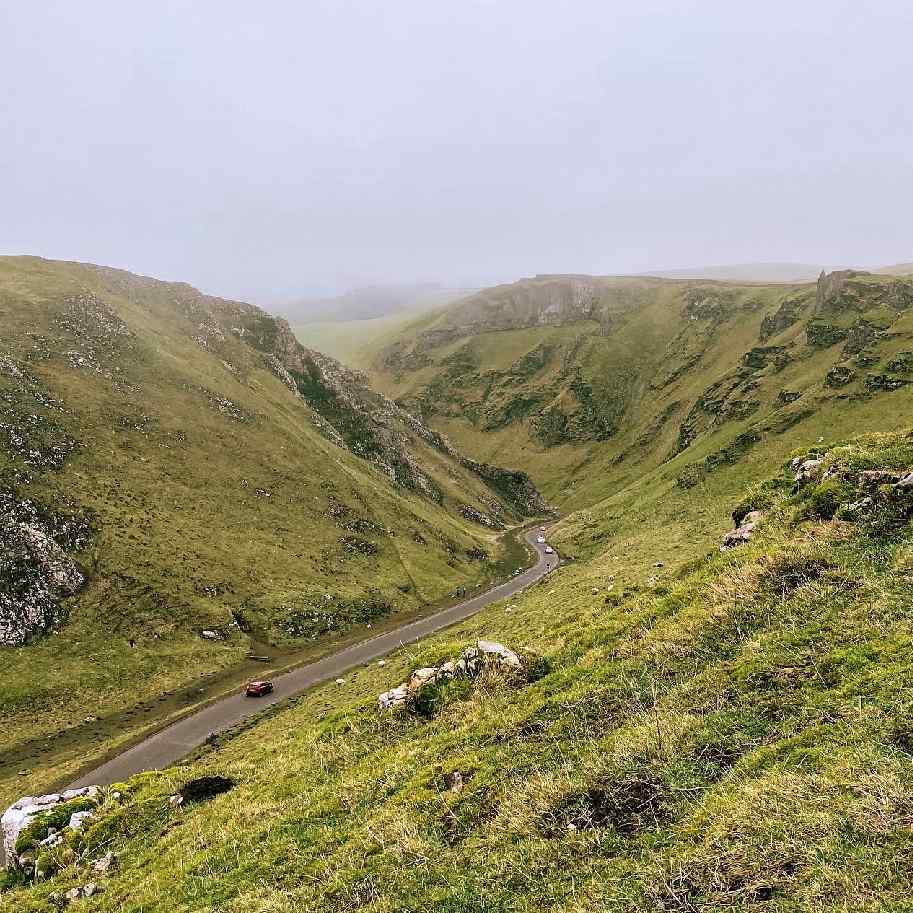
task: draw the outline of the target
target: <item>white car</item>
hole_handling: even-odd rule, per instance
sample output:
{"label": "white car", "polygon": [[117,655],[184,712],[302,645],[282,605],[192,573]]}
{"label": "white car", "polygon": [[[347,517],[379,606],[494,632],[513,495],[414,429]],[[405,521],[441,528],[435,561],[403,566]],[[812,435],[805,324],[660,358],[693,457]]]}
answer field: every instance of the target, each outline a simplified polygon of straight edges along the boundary
{"label": "white car", "polygon": [[540,535],[536,538],[538,543],[543,543],[546,541],[544,536]]}
{"label": "white car", "polygon": [[546,546],[545,551],[546,554],[552,554],[554,553],[554,549],[550,546]]}

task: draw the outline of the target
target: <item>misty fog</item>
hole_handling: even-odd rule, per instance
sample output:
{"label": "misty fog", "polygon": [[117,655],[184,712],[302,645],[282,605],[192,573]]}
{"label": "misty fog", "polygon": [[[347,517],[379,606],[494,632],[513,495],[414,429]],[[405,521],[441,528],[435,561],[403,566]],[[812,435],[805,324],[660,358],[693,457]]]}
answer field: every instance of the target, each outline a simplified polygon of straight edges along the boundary
{"label": "misty fog", "polygon": [[912,10],[908,4],[831,2],[744,4],[725,2],[531,2],[524,0],[262,3],[173,0],[151,4],[103,2],[20,4],[0,3],[3,141],[0,145],[0,252],[93,261],[196,284],[208,291],[267,303],[291,297],[331,295],[358,285],[401,281],[471,287],[540,272],[634,272],[708,264],[783,261],[830,265],[874,265],[913,258],[908,219],[913,197]]}

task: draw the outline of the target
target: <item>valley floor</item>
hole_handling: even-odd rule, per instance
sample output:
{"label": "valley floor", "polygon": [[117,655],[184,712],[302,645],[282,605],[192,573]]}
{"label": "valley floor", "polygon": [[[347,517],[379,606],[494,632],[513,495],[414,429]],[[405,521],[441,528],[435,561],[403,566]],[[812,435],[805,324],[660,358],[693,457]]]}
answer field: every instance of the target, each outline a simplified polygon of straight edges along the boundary
{"label": "valley floor", "polygon": [[[373,635],[400,628],[418,618],[426,618],[446,607],[462,603],[450,596],[411,611],[403,611],[375,621],[368,631],[362,627],[334,636],[325,636],[320,642],[302,648],[260,644],[242,638],[234,662],[223,657],[189,684],[182,664],[175,664],[169,679],[167,668],[157,669],[154,675],[134,677],[133,686],[112,702],[110,694],[103,702],[84,706],[91,715],[77,721],[63,716],[30,712],[29,727],[9,726],[0,744],[0,803],[4,807],[25,793],[39,794],[66,784],[108,758],[117,757],[170,722],[182,718],[242,687],[246,681],[272,674],[274,670],[298,667],[321,659]],[[508,531],[495,543],[497,560],[491,565],[488,577],[471,583],[469,591],[482,591],[530,562],[521,529]],[[33,664],[35,648],[31,647],[28,653]],[[262,654],[259,659],[250,659],[250,653]]]}

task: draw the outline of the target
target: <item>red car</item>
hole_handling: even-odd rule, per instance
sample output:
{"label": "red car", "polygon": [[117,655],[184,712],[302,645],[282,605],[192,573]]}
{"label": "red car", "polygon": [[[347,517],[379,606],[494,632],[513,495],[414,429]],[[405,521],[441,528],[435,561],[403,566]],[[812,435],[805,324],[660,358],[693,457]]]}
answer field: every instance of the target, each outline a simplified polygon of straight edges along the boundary
{"label": "red car", "polygon": [[249,682],[246,687],[246,696],[251,697],[258,697],[267,695],[273,691],[273,682],[266,680],[258,680]]}

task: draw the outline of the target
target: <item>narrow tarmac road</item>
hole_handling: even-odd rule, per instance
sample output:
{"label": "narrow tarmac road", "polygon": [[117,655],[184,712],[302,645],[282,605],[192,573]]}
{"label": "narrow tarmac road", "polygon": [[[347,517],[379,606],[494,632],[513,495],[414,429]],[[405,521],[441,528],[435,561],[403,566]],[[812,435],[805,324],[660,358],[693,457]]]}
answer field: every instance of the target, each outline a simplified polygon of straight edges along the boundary
{"label": "narrow tarmac road", "polygon": [[142,771],[166,767],[186,756],[196,747],[204,743],[208,736],[228,728],[276,703],[287,699],[311,687],[337,677],[352,668],[388,654],[402,645],[414,642],[471,616],[487,605],[513,595],[543,577],[559,564],[558,555],[545,553],[546,545],[535,542],[540,530],[536,526],[526,534],[527,541],[537,552],[537,562],[530,568],[498,586],[456,605],[367,640],[347,647],[318,661],[292,669],[273,678],[274,693],[259,699],[246,698],[242,692],[229,695],[162,729],[71,783],[68,788],[77,788],[93,784],[104,785],[120,781]]}

